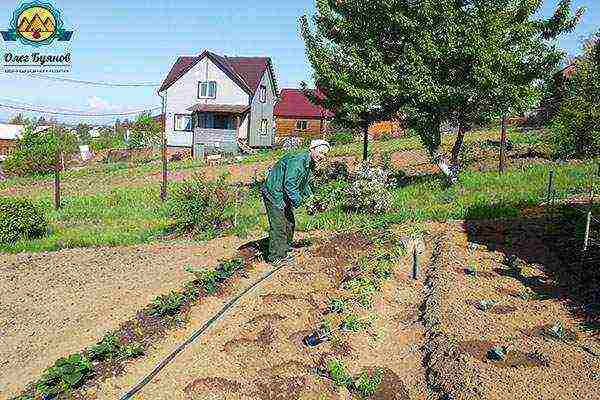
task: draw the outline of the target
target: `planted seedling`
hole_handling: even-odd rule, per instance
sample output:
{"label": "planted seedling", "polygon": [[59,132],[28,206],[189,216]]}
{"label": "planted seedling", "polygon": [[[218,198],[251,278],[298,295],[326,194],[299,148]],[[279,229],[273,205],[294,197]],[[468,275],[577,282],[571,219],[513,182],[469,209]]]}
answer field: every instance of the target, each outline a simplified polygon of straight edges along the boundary
{"label": "planted seedling", "polygon": [[92,370],[92,365],[89,359],[83,355],[79,354],[73,354],[71,356],[57,360],[53,366],[45,370],[41,379],[36,384],[36,390],[48,398],[53,398],[62,393],[67,393],[82,383],[88,377]]}
{"label": "planted seedling", "polygon": [[92,360],[96,360],[111,359],[116,358],[119,354],[121,346],[121,341],[117,336],[113,334],[109,334],[104,337],[100,342],[93,346],[89,350],[89,354]]}
{"label": "planted seedling", "polygon": [[381,384],[383,379],[383,374],[382,370],[378,368],[371,375],[367,371],[363,371],[353,385],[362,398],[367,398],[374,395]]}
{"label": "planted seedling", "polygon": [[377,278],[382,279],[389,279],[391,278],[393,274],[392,263],[389,261],[379,261],[374,267],[373,269],[373,273]]}
{"label": "planted seedling", "polygon": [[568,338],[568,334],[566,329],[564,325],[561,321],[556,321],[550,328],[545,330],[545,332],[550,338],[560,340],[567,340]]}
{"label": "planted seedling", "polygon": [[161,316],[166,315],[173,315],[177,313],[180,309],[183,304],[184,300],[184,294],[173,291],[166,295],[161,295],[154,299],[152,303],[152,314]]}
{"label": "planted seedling", "polygon": [[342,329],[354,332],[360,332],[368,329],[372,324],[370,320],[366,319],[362,319],[356,315],[350,314],[345,317],[342,325]]}
{"label": "planted seedling", "polygon": [[142,344],[138,342],[134,342],[129,344],[122,346],[121,350],[121,354],[125,357],[129,359],[138,357],[144,354],[144,348]]}
{"label": "planted seedling", "polygon": [[330,321],[326,319],[322,323],[317,330],[310,335],[306,336],[303,341],[305,345],[310,347],[314,347],[324,342],[329,338],[332,333],[332,326]]}
{"label": "planted seedling", "polygon": [[331,298],[329,302],[329,308],[330,312],[334,313],[341,314],[345,312],[348,306],[346,301],[342,299],[336,298]]}
{"label": "planted seedling", "polygon": [[337,386],[344,387],[349,387],[352,383],[352,379],[342,361],[341,361],[335,359],[330,361],[327,365],[328,374],[330,378]]}
{"label": "planted seedling", "polygon": [[184,271],[191,273],[195,276],[195,279],[203,288],[209,295],[216,293],[217,291],[219,279],[219,273],[216,271],[212,271],[204,269],[199,270],[191,267],[186,267]]}

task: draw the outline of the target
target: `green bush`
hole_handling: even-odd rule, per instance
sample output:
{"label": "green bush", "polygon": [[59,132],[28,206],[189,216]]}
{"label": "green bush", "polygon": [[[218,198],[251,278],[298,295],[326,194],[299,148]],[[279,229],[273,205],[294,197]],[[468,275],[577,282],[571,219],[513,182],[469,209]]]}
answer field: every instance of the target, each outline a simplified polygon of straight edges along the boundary
{"label": "green bush", "polygon": [[355,382],[355,387],[358,392],[362,398],[368,398],[374,395],[381,384],[383,379],[383,373],[381,369],[376,369],[371,375],[367,371],[363,371]]}
{"label": "green bush", "polygon": [[7,244],[11,244],[20,240],[35,239],[44,236],[48,230],[48,220],[42,209],[37,206],[29,199],[7,197],[5,198],[0,198],[0,243]]}
{"label": "green bush", "polygon": [[168,315],[174,315],[178,313],[185,300],[185,296],[181,293],[173,291],[166,295],[161,295],[154,299],[152,303],[152,309],[151,311],[153,315],[163,316]]}
{"label": "green bush", "polygon": [[351,132],[333,132],[328,138],[329,143],[333,146],[338,145],[343,145],[352,143],[355,139],[355,135]]}
{"label": "green bush", "polygon": [[338,386],[348,386],[352,384],[352,379],[342,361],[334,359],[334,360],[329,361],[327,367],[329,375],[332,381]]}
{"label": "green bush", "polygon": [[560,157],[571,158],[600,157],[600,109],[598,105],[600,101],[600,34],[586,44],[584,55],[575,64],[575,75],[567,81],[566,95],[560,105],[558,113],[551,123],[550,128],[552,132],[556,155]]}
{"label": "green bush", "polygon": [[374,214],[381,214],[389,210],[392,204],[392,195],[385,185],[375,180],[360,179],[347,188],[344,194],[343,205],[345,210]]}
{"label": "green bush", "polygon": [[53,127],[44,131],[39,131],[35,125],[30,124],[26,126],[17,142],[15,150],[9,156],[5,162],[4,168],[7,174],[21,176],[40,174],[48,174],[55,170],[57,163],[57,156],[60,151],[68,158],[68,155],[76,151],[77,137],[57,127]]}
{"label": "green bush", "polygon": [[188,180],[176,186],[168,205],[169,215],[173,220],[173,227],[176,231],[213,236],[233,227],[236,197],[234,191],[225,185],[224,178],[214,181],[209,181],[199,178],[198,179]]}

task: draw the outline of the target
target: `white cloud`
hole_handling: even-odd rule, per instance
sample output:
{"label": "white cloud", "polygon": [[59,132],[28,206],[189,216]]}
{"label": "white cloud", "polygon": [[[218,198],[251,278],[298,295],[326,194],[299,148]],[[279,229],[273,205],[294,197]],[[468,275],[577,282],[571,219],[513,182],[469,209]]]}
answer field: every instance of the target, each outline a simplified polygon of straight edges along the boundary
{"label": "white cloud", "polygon": [[88,99],[88,106],[93,109],[96,110],[101,110],[105,111],[108,110],[112,110],[114,107],[106,100],[100,98],[96,96],[95,96]]}

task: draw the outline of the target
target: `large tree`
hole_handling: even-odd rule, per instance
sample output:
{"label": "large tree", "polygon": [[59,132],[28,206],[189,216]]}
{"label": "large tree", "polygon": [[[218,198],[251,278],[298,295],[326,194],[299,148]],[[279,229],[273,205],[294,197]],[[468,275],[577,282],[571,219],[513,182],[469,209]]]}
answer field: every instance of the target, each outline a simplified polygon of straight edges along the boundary
{"label": "large tree", "polygon": [[454,120],[459,128],[452,159],[457,162],[465,132],[484,113],[504,113],[524,106],[523,99],[529,99],[535,81],[542,78],[560,62],[562,55],[553,41],[557,36],[574,28],[583,10],[572,13],[570,0],[561,0],[551,18],[536,17],[543,0],[371,0],[367,2],[356,0],[318,0],[313,28],[305,16],[300,21],[309,60],[313,66],[315,84],[326,94],[323,98],[314,100],[335,111],[339,119],[361,124],[368,118],[387,117],[403,113],[408,116],[409,125],[417,130],[428,150],[445,172],[449,173],[441,149],[441,125]]}

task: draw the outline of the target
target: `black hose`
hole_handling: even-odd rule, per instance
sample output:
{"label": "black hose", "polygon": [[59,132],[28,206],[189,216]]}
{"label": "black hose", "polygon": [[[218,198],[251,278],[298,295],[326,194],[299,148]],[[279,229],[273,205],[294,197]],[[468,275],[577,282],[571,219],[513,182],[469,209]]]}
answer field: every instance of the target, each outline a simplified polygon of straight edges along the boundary
{"label": "black hose", "polygon": [[227,303],[222,309],[176,348],[164,359],[145,377],[124,395],[119,400],[128,400],[137,393],[145,386],[165,367],[182,351],[190,344],[196,340],[200,336],[226,312],[246,294],[256,287],[275,273],[287,265],[283,264],[275,268],[261,277],[261,278]]}

